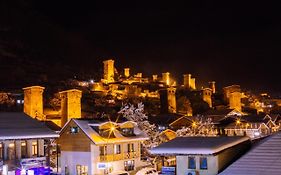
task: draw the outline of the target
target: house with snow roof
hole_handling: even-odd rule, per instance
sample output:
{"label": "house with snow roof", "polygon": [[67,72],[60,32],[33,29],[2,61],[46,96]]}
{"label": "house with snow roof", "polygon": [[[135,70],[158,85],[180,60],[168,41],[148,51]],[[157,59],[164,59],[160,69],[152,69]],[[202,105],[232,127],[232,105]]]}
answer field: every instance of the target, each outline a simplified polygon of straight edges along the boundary
{"label": "house with snow roof", "polygon": [[151,153],[160,156],[167,157],[176,156],[176,175],[193,175],[197,174],[204,175],[216,175],[219,173],[229,165],[235,160],[243,154],[250,148],[251,144],[249,137],[237,136],[231,137],[178,137],[170,141],[166,142],[162,144],[157,147],[151,149]]}
{"label": "house with snow roof", "polygon": [[50,174],[50,168],[48,163],[50,158],[49,151],[51,141],[59,137],[59,134],[50,129],[43,123],[37,120],[32,118],[24,113],[18,112],[0,112],[0,174],[25,174],[29,171],[30,174],[35,172],[40,173],[47,170]]}
{"label": "house with snow roof", "polygon": [[92,174],[94,175],[111,173],[123,170],[131,172],[147,164],[141,161],[141,143],[149,138],[140,130],[135,122],[130,121],[114,122],[106,120],[104,121],[89,119],[71,119],[66,124],[61,131],[60,134],[59,142],[61,150],[61,165],[62,173],[74,175],[83,174]]}
{"label": "house with snow roof", "polygon": [[255,139],[267,136],[275,132],[279,131],[280,125],[274,121],[270,115],[245,115],[245,116],[233,118],[232,122],[227,125],[224,127],[225,133],[226,135],[231,136],[236,135],[241,136],[246,135],[250,137],[251,139]]}
{"label": "house with snow roof", "polygon": [[236,161],[219,174],[220,175],[255,175],[259,174],[264,175],[280,175],[281,173],[281,138],[281,132],[278,132],[264,139],[257,143],[257,145],[253,146],[252,149]]}

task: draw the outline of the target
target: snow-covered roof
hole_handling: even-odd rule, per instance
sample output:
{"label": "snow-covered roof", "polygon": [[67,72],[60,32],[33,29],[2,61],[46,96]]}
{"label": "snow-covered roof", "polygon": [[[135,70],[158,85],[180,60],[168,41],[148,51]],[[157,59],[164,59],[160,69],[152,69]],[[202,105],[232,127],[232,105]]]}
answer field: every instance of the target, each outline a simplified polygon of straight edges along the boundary
{"label": "snow-covered roof", "polygon": [[43,123],[37,120],[32,118],[24,113],[18,112],[0,112],[0,140],[17,139],[22,139],[43,138],[56,138],[60,136],[50,129]]}
{"label": "snow-covered roof", "polygon": [[[74,121],[77,125],[78,127],[82,129],[85,134],[96,144],[104,144],[120,142],[136,141],[147,140],[148,138],[145,133],[140,130],[136,125],[134,128],[134,136],[126,137],[121,134],[117,129],[113,131],[115,137],[113,138],[106,138],[101,136],[96,130],[91,127],[92,123],[91,119],[87,120],[83,119],[84,120],[75,119],[71,119],[68,123],[71,121]],[[66,124],[62,130],[63,131],[64,129],[68,124]],[[121,125],[123,124],[122,122]]]}
{"label": "snow-covered roof", "polygon": [[224,150],[228,148],[249,140],[249,137],[241,136],[237,136],[229,137],[223,136],[225,137],[178,137],[168,142],[162,144],[157,147],[151,149],[151,153],[154,154],[180,155],[199,154],[214,154]]}
{"label": "snow-covered roof", "polygon": [[242,175],[280,175],[281,173],[281,132],[279,132],[261,141],[263,142],[254,147],[247,153],[239,159],[232,164],[222,172],[221,171],[220,175],[235,175],[233,174]]}

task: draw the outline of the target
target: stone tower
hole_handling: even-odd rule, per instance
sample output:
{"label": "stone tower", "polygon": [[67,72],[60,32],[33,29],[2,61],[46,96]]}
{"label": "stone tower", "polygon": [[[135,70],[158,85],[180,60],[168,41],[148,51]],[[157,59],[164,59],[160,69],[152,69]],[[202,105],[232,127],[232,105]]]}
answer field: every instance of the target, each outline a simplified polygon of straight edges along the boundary
{"label": "stone tower", "polygon": [[153,81],[157,81],[158,77],[158,76],[159,75],[156,74],[152,75],[152,77]]}
{"label": "stone tower", "polygon": [[172,87],[168,87],[170,88],[160,90],[160,95],[161,109],[161,113],[176,113],[177,109],[176,108],[176,88]]}
{"label": "stone tower", "polygon": [[104,67],[104,79],[106,83],[109,83],[114,82],[114,60],[110,59],[111,60],[107,60],[103,61]]}
{"label": "stone tower", "polygon": [[186,74],[182,75],[184,76],[184,87],[191,90],[196,90],[195,82],[195,78],[193,78],[192,79],[191,74]]}
{"label": "stone tower", "polygon": [[43,92],[45,88],[40,86],[30,86],[32,87],[27,87],[23,88],[24,92],[24,113],[25,113],[33,118],[35,118],[39,120],[44,120],[43,107]]}
{"label": "stone tower", "polygon": [[165,85],[170,85],[170,73],[168,72],[164,72],[166,73],[162,73],[162,79],[163,83],[167,84]]}
{"label": "stone tower", "polygon": [[242,109],[241,104],[241,92],[233,92],[229,94],[229,108],[231,109],[235,109],[239,111],[243,110]]}
{"label": "stone tower", "polygon": [[130,75],[130,68],[124,68],[124,75],[127,79]]}
{"label": "stone tower", "polygon": [[202,90],[202,95],[203,101],[207,102],[210,108],[212,108],[212,89],[210,88],[205,88],[203,89]]}
{"label": "stone tower", "polygon": [[212,90],[213,95],[215,93],[216,93],[215,81],[211,81],[210,83],[209,81],[209,88],[213,89]]}
{"label": "stone tower", "polygon": [[234,109],[241,111],[241,95],[242,97],[240,85],[230,85],[232,86],[228,86],[223,88],[224,92],[224,95],[225,101],[229,103],[229,108]]}
{"label": "stone tower", "polygon": [[63,127],[66,122],[72,118],[81,118],[81,103],[82,91],[75,89],[70,89],[72,90],[68,90],[60,92],[59,92],[61,100],[61,127]]}

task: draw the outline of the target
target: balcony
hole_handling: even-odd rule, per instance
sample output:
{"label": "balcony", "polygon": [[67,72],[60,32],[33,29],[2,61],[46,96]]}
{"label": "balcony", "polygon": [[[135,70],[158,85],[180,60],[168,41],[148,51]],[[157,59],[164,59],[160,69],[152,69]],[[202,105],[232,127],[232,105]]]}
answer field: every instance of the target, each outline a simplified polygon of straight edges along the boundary
{"label": "balcony", "polygon": [[120,160],[129,159],[140,157],[140,152],[130,152],[128,153],[115,154],[111,154],[100,156],[99,155],[98,160],[99,162],[112,161],[116,161]]}
{"label": "balcony", "polygon": [[20,164],[22,168],[23,167],[27,169],[30,168],[39,167],[46,166],[46,161],[47,161],[46,157],[35,157],[33,158],[23,158],[20,160]]}

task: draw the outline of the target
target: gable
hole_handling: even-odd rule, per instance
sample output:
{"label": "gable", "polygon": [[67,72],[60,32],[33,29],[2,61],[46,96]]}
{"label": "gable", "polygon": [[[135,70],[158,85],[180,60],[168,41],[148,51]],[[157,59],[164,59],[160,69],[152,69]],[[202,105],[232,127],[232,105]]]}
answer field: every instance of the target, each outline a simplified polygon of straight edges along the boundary
{"label": "gable", "polygon": [[[77,151],[86,152],[90,152],[90,148],[91,142],[92,142],[79,126],[72,120],[69,121],[60,134],[60,136],[58,140],[58,144],[60,145],[61,149],[61,151]],[[77,127],[78,128],[78,132],[76,133],[71,133],[71,128],[73,127]]]}
{"label": "gable", "polygon": [[181,117],[179,118],[171,123],[168,125],[172,127],[184,126],[188,126],[192,124],[192,121],[186,117]]}
{"label": "gable", "polygon": [[246,114],[238,110],[234,109],[225,116],[236,116],[234,115],[238,116],[242,116]]}

